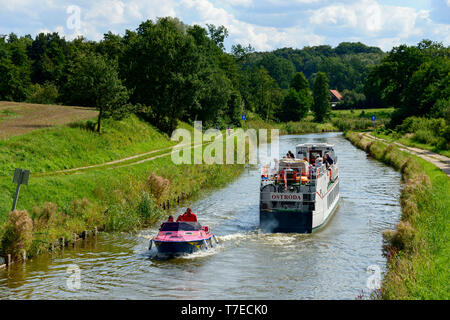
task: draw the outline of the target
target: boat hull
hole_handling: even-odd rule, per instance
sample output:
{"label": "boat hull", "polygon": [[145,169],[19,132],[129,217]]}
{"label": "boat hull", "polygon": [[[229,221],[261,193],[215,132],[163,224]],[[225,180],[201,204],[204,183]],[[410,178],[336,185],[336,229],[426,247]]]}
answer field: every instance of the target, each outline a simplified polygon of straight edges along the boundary
{"label": "boat hull", "polygon": [[207,245],[206,241],[210,241],[210,239],[191,241],[159,241],[153,240],[156,248],[159,253],[174,255],[181,255],[193,253],[200,250],[208,249],[208,245]]}
{"label": "boat hull", "polygon": [[312,212],[305,212],[282,210],[276,211],[260,211],[260,227],[263,232],[274,233],[311,233],[313,229],[312,226]]}

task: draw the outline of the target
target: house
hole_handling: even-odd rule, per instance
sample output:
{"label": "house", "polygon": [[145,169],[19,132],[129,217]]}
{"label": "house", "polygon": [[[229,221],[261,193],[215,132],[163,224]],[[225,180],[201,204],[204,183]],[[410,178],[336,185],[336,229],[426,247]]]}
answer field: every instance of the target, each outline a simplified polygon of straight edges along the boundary
{"label": "house", "polygon": [[330,90],[329,89],[331,98],[330,101],[331,107],[335,107],[337,103],[339,103],[343,98],[341,94],[336,90]]}

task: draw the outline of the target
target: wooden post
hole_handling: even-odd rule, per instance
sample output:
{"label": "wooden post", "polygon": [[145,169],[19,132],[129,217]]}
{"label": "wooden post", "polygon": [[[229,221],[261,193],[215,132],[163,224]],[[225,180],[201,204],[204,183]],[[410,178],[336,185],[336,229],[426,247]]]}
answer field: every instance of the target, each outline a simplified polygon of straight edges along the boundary
{"label": "wooden post", "polygon": [[8,266],[11,265],[11,254],[8,254],[7,257],[7,264]]}
{"label": "wooden post", "polygon": [[24,263],[26,260],[26,251],[24,250],[22,250],[22,257]]}
{"label": "wooden post", "polygon": [[64,247],[65,245],[65,241],[64,237],[62,237],[60,238],[61,242],[61,246]]}
{"label": "wooden post", "polygon": [[96,226],[94,229],[94,235],[96,236],[98,232],[98,230]]}

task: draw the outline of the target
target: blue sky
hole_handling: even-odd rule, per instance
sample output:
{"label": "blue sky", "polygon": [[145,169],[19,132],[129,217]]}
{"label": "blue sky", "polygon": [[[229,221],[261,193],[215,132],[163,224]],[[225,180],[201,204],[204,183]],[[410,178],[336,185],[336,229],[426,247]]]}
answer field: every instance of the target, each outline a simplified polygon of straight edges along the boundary
{"label": "blue sky", "polygon": [[250,44],[258,50],[271,50],[283,47],[301,48],[305,46],[324,44],[335,46],[343,41],[360,41],[368,45],[378,46],[386,51],[400,44],[415,44],[425,38],[441,42],[446,46],[450,45],[450,0],[420,0],[416,1],[396,0],[343,0],[339,1],[315,0],[166,0],[159,1],[155,0],[140,1],[136,0],[75,0],[67,1],[45,0],[0,0],[0,34],[8,34],[14,32],[20,35],[29,34],[34,36],[40,32],[58,32],[70,40],[80,34],[91,40],[100,40],[105,32],[111,31],[122,34],[126,28],[133,30],[144,20],[165,16],[175,16],[187,24],[199,24],[204,26],[208,23],[227,26],[230,35],[226,42],[227,50],[233,44],[240,43],[244,45]]}

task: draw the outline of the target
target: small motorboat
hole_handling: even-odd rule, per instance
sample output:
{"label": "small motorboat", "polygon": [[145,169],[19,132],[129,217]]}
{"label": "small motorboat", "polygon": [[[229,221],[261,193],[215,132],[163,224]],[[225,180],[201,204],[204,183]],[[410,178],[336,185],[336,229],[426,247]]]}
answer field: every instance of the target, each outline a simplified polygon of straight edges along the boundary
{"label": "small motorboat", "polygon": [[164,222],[160,227],[158,235],[151,240],[150,241],[149,250],[151,250],[153,243],[159,253],[174,255],[180,255],[192,253],[201,250],[205,250],[213,247],[213,239],[216,244],[218,243],[217,238],[210,231],[208,226],[202,226],[197,222],[190,222],[183,221],[179,222]]}

